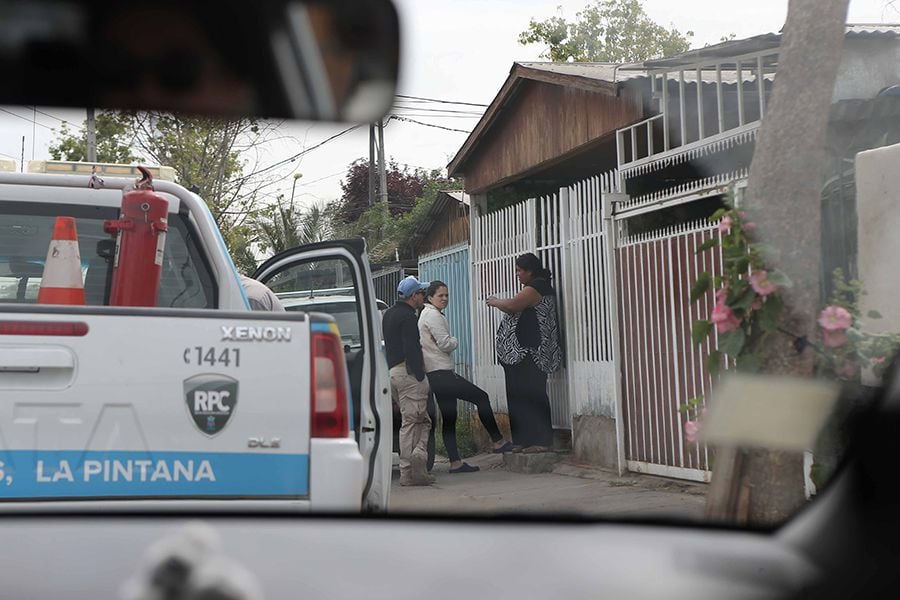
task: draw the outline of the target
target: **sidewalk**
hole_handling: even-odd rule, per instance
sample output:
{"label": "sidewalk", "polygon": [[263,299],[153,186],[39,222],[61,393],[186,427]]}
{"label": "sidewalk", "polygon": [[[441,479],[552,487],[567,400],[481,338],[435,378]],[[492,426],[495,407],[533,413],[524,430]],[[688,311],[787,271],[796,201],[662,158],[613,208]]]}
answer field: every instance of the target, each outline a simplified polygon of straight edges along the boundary
{"label": "sidewalk", "polygon": [[468,458],[465,462],[481,467],[481,472],[464,474],[448,474],[449,465],[445,458],[439,456],[433,471],[437,481],[430,487],[401,487],[395,477],[392,487],[390,512],[443,513],[490,513],[523,512],[571,513],[593,516],[612,516],[671,517],[695,520],[702,519],[707,485],[629,473],[623,477],[595,467],[564,461],[555,466],[551,473],[525,474],[510,472],[504,467],[502,455],[485,454]]}

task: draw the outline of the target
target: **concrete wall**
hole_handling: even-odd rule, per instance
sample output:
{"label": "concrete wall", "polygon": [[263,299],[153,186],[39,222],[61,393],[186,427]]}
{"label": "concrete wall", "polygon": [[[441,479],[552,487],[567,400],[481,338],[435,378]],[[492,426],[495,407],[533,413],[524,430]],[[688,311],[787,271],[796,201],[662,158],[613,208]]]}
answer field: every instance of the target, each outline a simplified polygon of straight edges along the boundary
{"label": "concrete wall", "polygon": [[614,470],[618,468],[615,419],[607,417],[583,415],[574,415],[573,420],[573,445],[572,450],[576,459],[582,462],[597,465]]}
{"label": "concrete wall", "polygon": [[888,86],[900,83],[900,43],[895,40],[887,40],[876,42],[870,39],[858,39],[848,38],[845,43],[832,102],[849,99],[867,99],[875,97],[879,91]]}
{"label": "concrete wall", "polygon": [[870,310],[876,310],[881,313],[882,319],[866,319],[866,330],[900,332],[900,252],[900,144],[858,153],[856,160],[857,212],[858,213],[859,277],[867,293],[862,299],[861,306],[863,316]]}

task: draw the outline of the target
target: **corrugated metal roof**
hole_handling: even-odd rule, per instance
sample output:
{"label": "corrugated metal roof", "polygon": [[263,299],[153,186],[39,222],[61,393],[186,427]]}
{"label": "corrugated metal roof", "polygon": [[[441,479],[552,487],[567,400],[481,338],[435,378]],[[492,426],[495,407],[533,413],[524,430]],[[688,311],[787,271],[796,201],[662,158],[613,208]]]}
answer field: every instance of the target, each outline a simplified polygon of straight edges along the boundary
{"label": "corrugated metal roof", "polygon": [[446,194],[458,202],[462,203],[467,206],[470,204],[469,195],[461,190],[456,191],[445,191],[442,193]]}
{"label": "corrugated metal roof", "polygon": [[[747,38],[736,40],[731,40],[698,49],[691,50],[676,56],[648,61],[631,65],[625,65],[619,70],[637,70],[667,68],[676,67],[703,61],[713,62],[723,59],[778,48],[781,42],[781,32],[777,33],[767,33]],[[900,24],[848,24],[846,30],[847,37],[854,38],[880,38],[892,39],[900,36]]]}
{"label": "corrugated metal roof", "polygon": [[614,63],[588,62],[574,62],[570,63],[550,62],[517,62],[517,64],[529,69],[534,69],[564,75],[586,77],[602,81],[613,82],[617,81],[617,71],[621,65]]}
{"label": "corrugated metal roof", "polygon": [[900,36],[900,24],[847,24],[847,37],[882,37],[895,38]]}
{"label": "corrugated metal roof", "polygon": [[[619,83],[647,78],[646,69],[639,65],[621,65],[610,63],[584,63],[520,62],[516,64],[528,69],[537,70],[561,75],[582,77],[610,83]],[[737,80],[737,74],[735,70],[721,70],[722,83],[727,84],[734,84]],[[714,70],[706,70],[701,72],[701,82],[706,83],[716,83],[718,79]],[[696,72],[692,70],[684,73],[685,83],[693,83],[697,81]],[[743,81],[751,81],[755,79],[755,74],[746,68],[742,74]],[[770,80],[774,78],[773,74],[766,73],[765,78]],[[633,70],[628,70],[629,67],[637,67]]]}

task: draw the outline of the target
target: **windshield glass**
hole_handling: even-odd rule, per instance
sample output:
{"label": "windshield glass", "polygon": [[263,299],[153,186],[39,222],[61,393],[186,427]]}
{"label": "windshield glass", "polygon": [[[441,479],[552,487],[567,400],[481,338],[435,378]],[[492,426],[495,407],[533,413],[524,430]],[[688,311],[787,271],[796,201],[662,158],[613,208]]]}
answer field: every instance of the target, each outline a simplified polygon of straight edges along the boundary
{"label": "windshield glass", "polygon": [[[590,515],[617,518],[660,517],[752,527],[781,523],[815,500],[838,472],[855,416],[867,408],[900,344],[900,283],[891,267],[900,250],[900,169],[900,11],[888,0],[805,1],[538,0],[442,3],[396,0],[402,28],[402,78],[390,112],[373,124],[210,118],[155,111],[80,110],[18,105],[0,106],[0,172],[62,173],[73,164],[153,165],[203,200],[208,210],[168,215],[157,306],[171,308],[244,307],[238,289],[226,291],[232,270],[264,280],[287,312],[269,332],[230,313],[207,339],[169,353],[207,375],[233,378],[239,349],[241,377],[277,381],[274,365],[252,360],[253,348],[281,342],[303,386],[284,401],[303,403],[301,451],[306,494],[294,499],[315,512],[316,472],[310,448],[327,438],[349,437],[363,476],[346,489],[365,490],[348,505],[417,513]],[[103,226],[120,212],[0,197],[0,304],[37,304],[56,217],[75,217],[86,304],[106,305],[117,240]],[[241,411],[253,412],[249,398],[227,406],[224,385],[201,394],[198,439],[172,437],[172,452],[216,446],[220,452],[288,453],[279,414],[270,415],[271,432],[243,430]],[[175,407],[139,420],[144,428],[184,417],[188,374],[175,381]],[[333,326],[299,313],[331,314],[341,337],[340,353],[328,345]],[[14,397],[23,385],[0,368],[0,398]],[[288,265],[291,248],[314,244],[304,265]],[[21,419],[0,416],[0,431],[23,426]],[[351,243],[328,247],[328,242],[365,239],[358,257]]]}
{"label": "windshield glass", "polygon": [[295,304],[291,303],[285,303],[286,310],[291,311],[321,312],[332,316],[337,324],[341,334],[342,339],[351,344],[358,344],[360,340],[359,333],[359,324],[355,302],[350,301],[348,302],[333,302],[299,303]]}
{"label": "windshield glass", "polygon": [[[86,305],[108,305],[115,248],[115,241],[103,230],[104,220],[118,218],[118,209],[81,209],[50,204],[5,201],[0,197],[0,303],[36,303],[41,285],[45,263],[57,215],[72,215],[75,219]],[[190,226],[181,215],[169,215],[170,228],[165,243],[157,306],[175,308],[215,308],[215,294],[209,269],[192,241]]]}

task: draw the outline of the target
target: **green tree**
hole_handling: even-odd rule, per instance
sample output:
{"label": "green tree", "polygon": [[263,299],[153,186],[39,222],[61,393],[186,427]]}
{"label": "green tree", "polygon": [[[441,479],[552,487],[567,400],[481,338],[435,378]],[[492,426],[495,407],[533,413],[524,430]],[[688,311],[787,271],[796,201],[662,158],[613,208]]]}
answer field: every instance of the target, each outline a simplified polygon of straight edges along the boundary
{"label": "green tree", "polygon": [[[96,115],[95,126],[97,145],[97,162],[106,163],[131,164],[138,159],[132,151],[131,140],[130,118],[122,113],[116,112],[101,112]],[[87,161],[87,122],[84,126],[78,133],[72,131],[66,122],[61,126],[55,143],[48,148],[52,160],[78,161]]]}
{"label": "green tree", "polygon": [[304,211],[299,210],[295,204],[285,204],[283,196],[279,196],[277,203],[260,210],[252,220],[252,224],[260,250],[273,255],[296,246],[324,241],[330,238],[332,231],[331,223],[332,215],[322,203],[313,204]]}
{"label": "green tree", "polygon": [[[417,186],[418,194],[410,200],[397,203],[391,195],[391,184],[388,178],[388,205],[377,203],[363,211],[356,220],[348,223],[343,220],[345,204],[339,202],[333,203],[327,209],[333,213],[333,234],[335,238],[362,237],[366,240],[370,258],[375,262],[389,262],[397,258],[413,258],[408,242],[416,228],[427,214],[439,191],[459,188],[459,182],[445,177],[440,170],[424,171],[420,170],[416,172],[419,178]],[[405,210],[395,215],[396,208],[402,204]],[[406,190],[411,186],[405,185],[398,189]]]}
{"label": "green tree", "polygon": [[641,0],[596,0],[593,4],[585,7],[583,11],[577,13],[575,21],[569,22],[561,16],[555,16],[543,21],[531,20],[527,29],[518,36],[521,45],[542,44],[547,48],[540,56],[556,62],[637,62],[678,54],[688,50],[693,31],[682,33],[674,28],[667,29],[651,20],[645,12]]}
{"label": "green tree", "polygon": [[257,259],[253,250],[253,244],[256,240],[258,236],[257,232],[252,226],[244,224],[245,225],[236,226],[222,232],[224,240],[237,270],[241,273],[251,277],[258,265]]}
{"label": "green tree", "polygon": [[[111,112],[99,114],[97,121],[98,159],[104,162],[134,162],[140,160],[173,167],[180,184],[198,194],[207,204],[225,240],[234,261],[242,272],[253,272],[256,262],[251,246],[258,238],[252,218],[266,187],[279,183],[285,176],[275,167],[258,168],[249,164],[244,157],[258,155],[257,150],[268,142],[278,130],[280,123],[261,123],[252,119],[230,120],[155,112]],[[64,126],[50,152],[54,158],[82,161],[86,159],[86,144],[83,133],[75,134]],[[285,163],[281,168],[290,170],[293,166]]]}
{"label": "green tree", "polygon": [[[433,176],[422,169],[409,170],[406,166],[402,167],[391,159],[386,169],[386,185],[391,215],[398,216],[412,209],[422,194],[426,180]],[[342,221],[351,223],[359,219],[363,213],[369,210],[369,162],[365,159],[359,159],[350,164],[346,175],[341,181],[342,195],[340,200]],[[376,200],[380,193],[380,181],[376,176],[375,187]]]}

